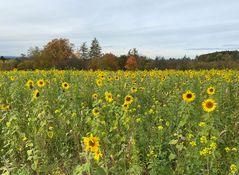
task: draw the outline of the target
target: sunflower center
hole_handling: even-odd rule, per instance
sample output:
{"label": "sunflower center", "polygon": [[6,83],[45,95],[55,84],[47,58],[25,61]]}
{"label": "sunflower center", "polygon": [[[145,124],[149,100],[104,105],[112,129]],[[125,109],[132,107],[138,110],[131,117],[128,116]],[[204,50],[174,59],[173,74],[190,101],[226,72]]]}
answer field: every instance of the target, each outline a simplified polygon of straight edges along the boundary
{"label": "sunflower center", "polygon": [[213,89],[208,90],[211,92],[213,92]]}
{"label": "sunflower center", "polygon": [[92,140],[89,141],[89,146],[94,147],[95,146],[95,142]]}
{"label": "sunflower center", "polygon": [[42,85],[44,83],[41,81],[38,83]]}
{"label": "sunflower center", "polygon": [[69,86],[65,83],[64,86],[65,87]]}
{"label": "sunflower center", "polygon": [[126,101],[130,101],[131,99],[132,98],[128,97],[127,96]]}
{"label": "sunflower center", "polygon": [[189,99],[192,98],[192,94],[188,93],[190,94],[188,94],[185,96]]}
{"label": "sunflower center", "polygon": [[207,108],[211,108],[215,105],[211,102],[207,102],[206,105]]}

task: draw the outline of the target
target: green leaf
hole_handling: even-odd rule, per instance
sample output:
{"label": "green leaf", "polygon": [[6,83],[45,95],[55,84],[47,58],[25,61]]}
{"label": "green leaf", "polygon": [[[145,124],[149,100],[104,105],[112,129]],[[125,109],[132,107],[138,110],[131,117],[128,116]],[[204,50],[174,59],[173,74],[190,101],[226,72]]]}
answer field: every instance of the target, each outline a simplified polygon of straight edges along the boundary
{"label": "green leaf", "polygon": [[94,175],[106,175],[106,173],[104,169],[100,167],[98,167],[95,172]]}
{"label": "green leaf", "polygon": [[170,141],[169,142],[170,145],[174,145],[177,144],[178,140],[176,139],[174,139]]}
{"label": "green leaf", "polygon": [[176,155],[172,153],[169,155],[169,159],[170,161],[175,159],[176,157]]}

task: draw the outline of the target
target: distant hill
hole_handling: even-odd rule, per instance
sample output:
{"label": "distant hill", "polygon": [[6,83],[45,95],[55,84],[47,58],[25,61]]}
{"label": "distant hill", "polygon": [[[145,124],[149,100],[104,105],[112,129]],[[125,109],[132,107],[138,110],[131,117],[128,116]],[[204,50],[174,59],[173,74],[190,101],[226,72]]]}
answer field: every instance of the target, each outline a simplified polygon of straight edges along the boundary
{"label": "distant hill", "polygon": [[1,59],[3,57],[3,58],[8,59],[15,59],[20,57],[15,56],[1,56],[0,54]]}
{"label": "distant hill", "polygon": [[239,51],[220,51],[222,52],[217,52],[205,54],[201,55],[196,57],[196,60],[204,62],[208,62],[223,61],[239,61]]}

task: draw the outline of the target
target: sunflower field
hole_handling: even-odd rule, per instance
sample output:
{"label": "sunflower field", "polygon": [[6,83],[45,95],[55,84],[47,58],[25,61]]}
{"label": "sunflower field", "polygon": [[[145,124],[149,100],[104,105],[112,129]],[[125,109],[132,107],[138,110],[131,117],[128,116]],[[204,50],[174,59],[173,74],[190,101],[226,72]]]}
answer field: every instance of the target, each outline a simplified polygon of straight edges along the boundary
{"label": "sunflower field", "polygon": [[177,71],[173,70],[157,71],[116,72],[98,71],[62,71],[58,70],[42,71],[20,71],[0,72],[0,174],[5,175],[125,175],[227,175],[238,174],[239,156],[239,71],[229,70]]}

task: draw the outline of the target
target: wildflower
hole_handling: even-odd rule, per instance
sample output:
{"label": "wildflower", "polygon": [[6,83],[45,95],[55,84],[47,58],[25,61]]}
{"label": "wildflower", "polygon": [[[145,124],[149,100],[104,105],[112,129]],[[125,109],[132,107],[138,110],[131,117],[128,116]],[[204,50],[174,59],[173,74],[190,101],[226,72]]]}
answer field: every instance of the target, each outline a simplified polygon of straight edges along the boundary
{"label": "wildflower", "polygon": [[207,93],[210,95],[213,95],[215,92],[215,88],[211,86],[207,89]]}
{"label": "wildflower", "polygon": [[127,95],[125,98],[125,103],[130,104],[133,102],[133,97],[131,95]]}
{"label": "wildflower", "polygon": [[128,110],[129,106],[129,104],[128,103],[124,103],[122,106],[122,107],[124,110]]}
{"label": "wildflower", "polygon": [[33,88],[34,84],[35,83],[31,80],[28,80],[26,84],[27,87],[31,89]]}
{"label": "wildflower", "polygon": [[99,150],[95,152],[94,155],[94,159],[98,161],[101,156],[102,158],[102,154],[100,150]]}
{"label": "wildflower", "polygon": [[67,82],[63,82],[62,84],[62,88],[65,90],[66,90],[70,88],[70,86]]}
{"label": "wildflower", "polygon": [[132,93],[136,93],[137,91],[137,87],[133,86],[132,88],[131,86],[131,91]]}
{"label": "wildflower", "polygon": [[100,144],[99,143],[99,138],[92,135],[92,134],[88,137],[84,137],[83,139],[83,143],[85,147],[85,151],[87,151],[94,152],[94,153],[98,151],[99,149]]}
{"label": "wildflower", "polygon": [[208,143],[207,142],[207,140],[206,136],[202,136],[200,139],[200,142],[204,144]]}
{"label": "wildflower", "polygon": [[95,117],[99,116],[100,113],[98,109],[97,108],[93,108],[92,113],[94,117]]}
{"label": "wildflower", "polygon": [[193,147],[196,146],[196,142],[194,141],[192,141],[188,143]]}
{"label": "wildflower", "polygon": [[97,79],[96,82],[97,86],[100,87],[103,85],[103,81],[101,79]]}
{"label": "wildflower", "polygon": [[10,79],[12,81],[14,81],[16,78],[17,77],[11,76]]}
{"label": "wildflower", "polygon": [[202,104],[203,110],[206,112],[210,112],[214,111],[217,105],[217,103],[212,99],[207,99],[203,101]]}
{"label": "wildflower", "polygon": [[205,148],[199,152],[200,156],[206,156],[211,154],[212,153],[211,148]]}
{"label": "wildflower", "polygon": [[105,97],[106,101],[111,102],[112,102],[113,98],[112,95],[113,94],[107,91],[105,93]]}
{"label": "wildflower", "polygon": [[161,126],[158,126],[159,131],[160,130],[163,130],[164,127],[160,125]]}
{"label": "wildflower", "polygon": [[188,90],[188,91],[185,92],[182,96],[183,100],[189,103],[195,100],[196,96],[195,93],[192,92]]}
{"label": "wildflower", "polygon": [[233,174],[235,174],[236,173],[238,169],[236,165],[235,164],[231,164],[230,168],[230,172]]}
{"label": "wildflower", "polygon": [[40,96],[40,94],[39,90],[35,90],[33,93],[33,98],[36,99]]}
{"label": "wildflower", "polygon": [[216,150],[217,146],[218,145],[214,142],[213,141],[210,145],[210,147],[212,150]]}
{"label": "wildflower", "polygon": [[97,100],[98,96],[98,94],[94,93],[92,96],[93,99],[96,100]]}
{"label": "wildflower", "polygon": [[201,122],[197,125],[199,125],[199,127],[205,127],[206,125],[206,123],[205,122]]}
{"label": "wildflower", "polygon": [[227,153],[231,151],[232,150],[228,147],[226,147],[225,150]]}
{"label": "wildflower", "polygon": [[44,87],[45,85],[45,81],[42,79],[38,80],[37,83],[38,87]]}
{"label": "wildflower", "polygon": [[115,76],[114,78],[115,80],[119,80],[120,79],[119,76]]}
{"label": "wildflower", "polygon": [[189,133],[187,137],[189,140],[194,137],[194,135],[190,133],[190,135]]}

